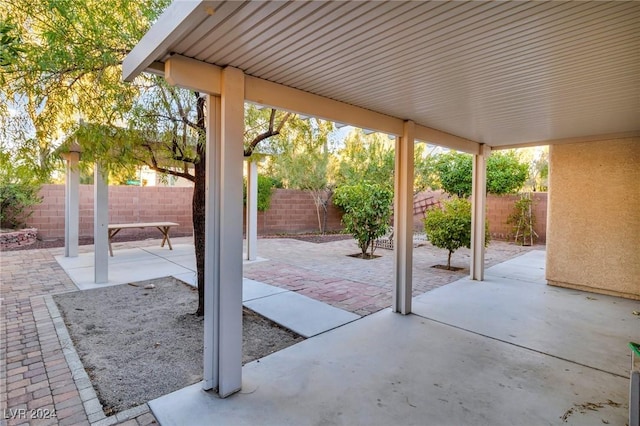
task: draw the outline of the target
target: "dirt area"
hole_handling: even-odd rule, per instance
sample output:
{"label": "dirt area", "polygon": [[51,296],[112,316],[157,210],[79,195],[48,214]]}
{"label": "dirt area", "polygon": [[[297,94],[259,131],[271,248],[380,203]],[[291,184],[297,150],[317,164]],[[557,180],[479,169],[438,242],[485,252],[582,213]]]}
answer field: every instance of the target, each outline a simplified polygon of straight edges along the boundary
{"label": "dirt area", "polygon": [[[302,241],[317,243],[323,243],[350,239],[354,238],[348,234],[288,234],[286,235],[273,235],[259,236],[259,238],[287,238],[296,239]],[[64,238],[54,238],[50,239],[37,239],[34,243],[27,246],[8,248],[4,248],[0,247],[0,251],[11,251],[55,248],[64,247]],[[158,239],[157,233],[141,236],[139,234],[133,235],[118,235],[113,238],[113,242],[141,241],[147,239]],[[93,237],[79,237],[79,246],[94,244]],[[171,233],[170,237],[175,238],[188,235],[175,234]]]}
{"label": "dirt area", "polygon": [[353,239],[352,235],[348,234],[287,234],[289,235],[274,236],[277,238],[287,238],[294,239],[307,242],[318,243],[324,243],[336,241],[346,240]]}
{"label": "dirt area", "polygon": [[[197,290],[175,279],[167,277],[153,280],[86,291],[79,291],[55,295],[54,299],[62,314],[76,349],[90,378],[107,415],[114,414],[202,380],[203,360],[203,318],[192,315],[197,307]],[[243,316],[243,365],[303,340],[300,336],[245,308]]]}

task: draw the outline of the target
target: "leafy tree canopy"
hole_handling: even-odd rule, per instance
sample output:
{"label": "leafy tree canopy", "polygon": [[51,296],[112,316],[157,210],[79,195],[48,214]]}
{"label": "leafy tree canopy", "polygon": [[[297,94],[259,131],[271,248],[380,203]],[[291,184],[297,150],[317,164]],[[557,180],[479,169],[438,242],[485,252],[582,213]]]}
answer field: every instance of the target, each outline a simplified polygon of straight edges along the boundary
{"label": "leafy tree canopy", "polygon": [[[487,162],[487,192],[495,194],[505,194],[517,192],[525,184],[528,174],[528,165],[521,162],[514,151],[492,153]],[[450,194],[465,198],[471,195],[472,187],[472,155],[452,151],[444,154],[439,155],[435,167],[442,189]]]}
{"label": "leafy tree canopy", "polygon": [[1,0],[0,27],[11,28],[9,38],[20,41],[19,49],[11,48],[3,50],[0,79],[4,82],[0,96],[9,106],[2,114],[3,125],[8,121],[14,125],[4,126],[3,139],[19,144],[34,139],[38,150],[38,167],[49,168],[55,157],[51,155],[61,137],[77,124],[81,116],[85,121],[111,125],[122,123],[124,113],[129,110],[137,93],[135,86],[122,83],[120,67],[121,61],[147,30],[151,23],[168,2],[163,0],[117,0],[108,2],[93,0],[56,0],[35,2],[27,0]]}
{"label": "leafy tree canopy", "polygon": [[373,182],[383,185],[388,188],[393,188],[394,162],[394,142],[385,135],[377,133],[365,135],[361,129],[353,129],[344,141],[344,147],[337,152],[337,160],[333,167],[337,186],[365,181]]}

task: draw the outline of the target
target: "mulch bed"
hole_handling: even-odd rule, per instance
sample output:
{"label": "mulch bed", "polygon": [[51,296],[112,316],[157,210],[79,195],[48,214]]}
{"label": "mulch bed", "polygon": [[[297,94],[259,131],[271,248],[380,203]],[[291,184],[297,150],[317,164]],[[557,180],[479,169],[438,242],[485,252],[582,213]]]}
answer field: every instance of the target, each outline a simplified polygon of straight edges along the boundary
{"label": "mulch bed", "polygon": [[275,238],[287,238],[294,239],[307,242],[318,243],[324,243],[352,239],[353,237],[349,234],[297,234],[293,235],[288,235],[278,236]]}

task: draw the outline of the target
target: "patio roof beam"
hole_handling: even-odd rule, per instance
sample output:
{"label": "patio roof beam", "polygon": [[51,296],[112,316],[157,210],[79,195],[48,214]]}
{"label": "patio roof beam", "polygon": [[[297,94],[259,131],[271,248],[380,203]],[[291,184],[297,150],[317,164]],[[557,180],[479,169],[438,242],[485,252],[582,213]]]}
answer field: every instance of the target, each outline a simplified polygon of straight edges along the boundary
{"label": "patio roof beam", "polygon": [[[404,120],[377,112],[296,89],[255,77],[245,76],[245,100],[254,103],[274,108],[368,129],[396,136],[402,136],[404,129]],[[173,55],[165,61],[165,78],[170,84],[217,96],[220,94],[221,67],[179,55]],[[473,154],[478,154],[480,144],[474,141],[422,125],[414,124],[415,139]]]}

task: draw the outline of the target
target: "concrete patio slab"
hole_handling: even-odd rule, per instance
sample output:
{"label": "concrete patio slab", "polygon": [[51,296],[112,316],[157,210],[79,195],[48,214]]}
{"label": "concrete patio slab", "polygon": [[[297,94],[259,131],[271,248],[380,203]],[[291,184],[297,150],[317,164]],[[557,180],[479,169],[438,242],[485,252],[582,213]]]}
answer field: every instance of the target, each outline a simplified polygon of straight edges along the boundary
{"label": "concrete patio slab", "polygon": [[[334,424],[339,425],[472,425],[557,424],[580,425],[625,424],[627,411],[624,407],[628,385],[628,379],[590,368],[413,315],[403,316],[384,310],[300,343],[245,366],[243,370],[243,391],[224,400],[202,390],[199,383],[149,402],[152,412],[163,426],[224,424],[243,425],[269,424],[286,425]],[[605,403],[598,411],[576,409],[576,404]],[[608,404],[608,400],[622,404],[619,408]],[[566,423],[560,418],[567,415]]]}
{"label": "concrete patio slab", "polygon": [[288,290],[277,287],[246,278],[243,278],[243,302],[245,302],[270,296],[288,291]]}
{"label": "concrete patio slab", "polygon": [[[245,278],[243,282],[243,305],[269,319],[305,337],[310,337],[322,333],[360,318],[358,315],[334,307],[306,296],[295,293],[288,290]],[[194,287],[196,286],[196,277],[194,272],[172,275],[176,278]]]}
{"label": "concrete patio slab", "polygon": [[357,315],[334,307],[305,296],[289,291],[285,291],[265,297],[255,299],[245,302],[245,306],[281,325],[305,337],[311,337],[361,318]]}
{"label": "concrete patio slab", "polygon": [[109,279],[108,283],[95,284],[94,279],[94,253],[86,253],[74,258],[67,258],[63,256],[55,256],[56,260],[74,283],[81,290],[85,290],[157,278],[188,273],[189,269],[172,262],[141,249],[132,249],[120,250],[117,255],[109,259]]}
{"label": "concrete patio slab", "polygon": [[553,356],[626,377],[629,373],[630,357],[627,342],[637,340],[640,336],[640,319],[631,313],[635,310],[640,310],[640,302],[631,300],[549,286],[540,274],[544,274],[544,252],[534,251],[487,269],[484,282],[463,279],[414,298],[414,313],[447,324]]}

